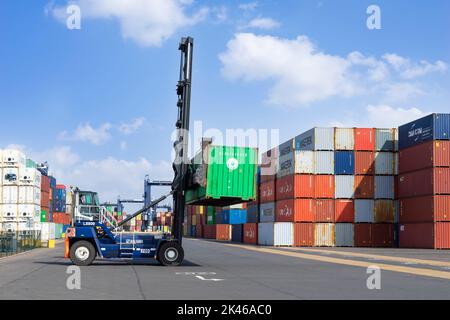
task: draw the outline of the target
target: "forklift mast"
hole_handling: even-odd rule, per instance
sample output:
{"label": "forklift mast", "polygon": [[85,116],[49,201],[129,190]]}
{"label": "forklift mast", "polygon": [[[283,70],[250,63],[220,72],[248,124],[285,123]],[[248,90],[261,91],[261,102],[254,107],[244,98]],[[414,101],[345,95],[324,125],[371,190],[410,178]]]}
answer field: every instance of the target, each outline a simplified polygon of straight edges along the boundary
{"label": "forklift mast", "polygon": [[178,116],[176,124],[177,137],[174,143],[175,157],[173,165],[174,175],[174,179],[172,184],[174,216],[172,231],[172,235],[181,245],[183,233],[183,226],[185,210],[185,192],[187,188],[188,177],[189,157],[188,149],[189,143],[190,102],[191,98],[192,70],[193,46],[193,38],[187,37],[181,39],[179,49],[181,52],[179,80],[177,86],[178,102],[177,100]]}

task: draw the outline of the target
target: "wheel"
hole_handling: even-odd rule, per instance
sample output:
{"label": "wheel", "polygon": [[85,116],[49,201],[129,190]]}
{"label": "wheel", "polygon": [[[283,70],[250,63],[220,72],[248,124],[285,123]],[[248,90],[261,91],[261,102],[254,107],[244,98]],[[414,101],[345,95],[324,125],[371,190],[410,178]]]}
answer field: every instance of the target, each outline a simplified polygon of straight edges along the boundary
{"label": "wheel", "polygon": [[178,266],[183,262],[184,256],[184,251],[180,244],[176,242],[164,242],[160,247],[158,251],[157,259],[162,265],[167,266]]}
{"label": "wheel", "polygon": [[73,244],[70,249],[69,255],[71,260],[75,265],[80,266],[86,266],[91,264],[92,263],[96,256],[96,250],[95,248],[90,242],[82,240],[83,241],[78,241]]}

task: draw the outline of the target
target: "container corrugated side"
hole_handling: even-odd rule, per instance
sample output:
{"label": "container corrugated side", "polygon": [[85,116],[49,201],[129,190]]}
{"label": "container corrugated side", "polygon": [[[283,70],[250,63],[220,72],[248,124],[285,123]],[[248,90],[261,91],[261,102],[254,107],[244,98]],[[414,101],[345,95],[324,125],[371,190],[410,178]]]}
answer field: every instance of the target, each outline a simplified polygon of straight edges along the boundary
{"label": "container corrugated side", "polygon": [[375,200],[357,199],[354,201],[355,211],[355,223],[374,223],[374,218]]}
{"label": "container corrugated side", "polygon": [[393,247],[394,245],[394,224],[390,223],[376,223],[372,225],[372,246],[375,247]]}
{"label": "container corrugated side", "polygon": [[373,151],[375,148],[375,130],[372,128],[355,128],[354,131],[354,135],[355,145],[354,149],[358,151]]}
{"label": "container corrugated side", "polygon": [[376,128],[375,131],[375,150],[378,151],[395,151],[395,129]]}
{"label": "container corrugated side", "polygon": [[296,150],[334,150],[334,128],[324,128],[316,127],[305,132],[301,134],[295,138],[295,145]]}
{"label": "container corrugated side", "polygon": [[353,223],[354,221],[354,200],[340,199],[336,200],[335,201],[335,222],[338,223]]}
{"label": "container corrugated side", "polygon": [[336,175],[335,178],[335,198],[338,199],[350,199],[354,198],[354,179],[355,179],[353,175]]}
{"label": "container corrugated side", "polygon": [[285,176],[294,174],[295,172],[295,153],[292,151],[288,153],[280,155],[279,158],[278,167],[277,178],[280,178]]}
{"label": "container corrugated side", "polygon": [[354,245],[354,227],[353,223],[336,223],[335,226],[335,245],[338,247],[353,247]]}
{"label": "container corrugated side", "polygon": [[399,151],[399,173],[405,173],[428,168],[435,167],[450,167],[450,141],[429,141]]}
{"label": "container corrugated side", "polygon": [[406,173],[399,175],[398,183],[399,195],[400,198],[429,195],[436,194],[450,194],[450,168],[432,168]]}
{"label": "container corrugated side", "polygon": [[355,154],[355,174],[358,175],[370,175],[375,173],[375,159],[374,161],[375,154],[374,152],[360,151],[356,151]]}
{"label": "container corrugated side", "polygon": [[333,199],[335,196],[335,176],[333,175],[318,175],[314,176],[314,192],[313,197],[318,198],[326,198]]}
{"label": "container corrugated side", "polygon": [[394,223],[394,201],[392,200],[375,200],[374,218],[374,222],[377,223]]}
{"label": "container corrugated side", "polygon": [[310,247],[314,245],[314,223],[295,223],[294,226],[294,246],[299,247]]}
{"label": "container corrugated side", "polygon": [[353,175],[355,172],[355,165],[354,152],[352,151],[335,151],[334,156],[334,173],[337,175],[344,175],[349,174]]}
{"label": "container corrugated side", "polygon": [[275,189],[275,180],[271,181],[269,181],[261,183],[259,187],[259,194],[260,202],[263,203],[271,202],[275,201],[276,190]]}
{"label": "container corrugated side", "polygon": [[301,151],[295,151],[295,173],[302,174],[313,174],[314,172],[314,151],[303,151],[299,150]]}
{"label": "container corrugated side", "polygon": [[431,195],[429,196],[416,197],[400,199],[399,202],[399,222],[402,223],[427,222],[450,222],[450,195]]}
{"label": "container corrugated side", "polygon": [[276,180],[276,200],[280,200],[296,198],[312,198],[314,195],[314,175],[303,175],[296,175],[286,176],[282,178]]}
{"label": "container corrugated side", "polygon": [[316,223],[314,233],[315,233],[314,238],[315,240],[314,245],[320,247],[331,247],[335,246],[335,224],[331,223]]}
{"label": "container corrugated side", "polygon": [[354,150],[355,145],[354,132],[354,128],[335,128],[335,150]]}
{"label": "container corrugated side", "polygon": [[260,222],[271,222],[275,221],[275,202],[271,202],[269,203],[264,203],[260,205]]}
{"label": "container corrugated side", "polygon": [[370,199],[374,198],[375,179],[374,176],[366,175],[357,175],[359,176],[355,176],[355,199]]}
{"label": "container corrugated side", "polygon": [[412,248],[435,249],[435,238],[434,234],[435,232],[434,223],[413,223],[409,224],[399,224],[399,247],[404,248]]}
{"label": "container corrugated side", "polygon": [[372,245],[372,225],[374,224],[366,223],[356,223],[354,226],[354,231],[355,247],[371,247]]}
{"label": "container corrugated side", "polygon": [[376,152],[375,157],[375,174],[378,175],[394,175],[395,171],[394,168],[395,160],[394,153],[392,152]]}
{"label": "container corrugated side", "polygon": [[275,221],[280,222],[313,222],[315,217],[315,200],[311,199],[290,199],[286,200],[280,200],[276,202],[276,214]]}
{"label": "container corrugated side", "polygon": [[293,235],[293,223],[285,222],[277,222],[275,223],[262,223],[258,224],[258,244],[262,245],[277,246],[292,246],[294,242]]}
{"label": "container corrugated side", "polygon": [[315,201],[315,211],[314,218],[315,216],[314,222],[323,222],[334,223],[335,221],[335,200],[331,199],[318,199],[316,200]]}
{"label": "container corrugated side", "polygon": [[394,199],[395,197],[395,187],[394,176],[375,176],[375,199]]}
{"label": "container corrugated side", "polygon": [[257,244],[258,242],[258,224],[256,223],[246,223],[243,228],[244,235],[243,236],[243,242],[246,243],[253,244]]}
{"label": "container corrugated side", "polygon": [[334,152],[332,151],[316,151],[314,154],[314,173],[317,174],[334,174]]}

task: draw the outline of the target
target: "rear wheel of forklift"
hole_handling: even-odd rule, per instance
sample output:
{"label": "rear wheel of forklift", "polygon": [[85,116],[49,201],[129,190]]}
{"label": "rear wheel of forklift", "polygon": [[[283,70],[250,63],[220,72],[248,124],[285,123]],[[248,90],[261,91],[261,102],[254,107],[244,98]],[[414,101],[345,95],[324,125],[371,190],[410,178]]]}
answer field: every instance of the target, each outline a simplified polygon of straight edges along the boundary
{"label": "rear wheel of forklift", "polygon": [[95,258],[96,256],[96,249],[90,242],[82,240],[76,242],[72,245],[70,249],[69,256],[71,260],[75,265],[80,266],[86,266],[91,264]]}
{"label": "rear wheel of forklift", "polygon": [[180,266],[184,259],[184,251],[182,247],[179,243],[175,242],[166,242],[161,245],[158,251],[157,258],[157,259],[162,265],[167,266]]}

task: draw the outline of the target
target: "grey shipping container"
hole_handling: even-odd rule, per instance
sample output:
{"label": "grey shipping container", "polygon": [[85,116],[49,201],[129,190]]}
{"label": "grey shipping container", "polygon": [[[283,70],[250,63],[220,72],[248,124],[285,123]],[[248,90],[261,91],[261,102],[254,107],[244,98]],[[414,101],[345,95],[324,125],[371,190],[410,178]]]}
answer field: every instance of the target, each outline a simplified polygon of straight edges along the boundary
{"label": "grey shipping container", "polygon": [[396,141],[395,143],[396,136],[396,132],[395,134],[396,129],[390,129],[376,128],[375,131],[375,147],[376,151],[395,151],[396,147]]}
{"label": "grey shipping container", "polygon": [[261,203],[260,206],[260,222],[274,222],[275,220],[275,202],[270,202],[268,203]]}
{"label": "grey shipping container", "polygon": [[375,176],[375,199],[394,199],[395,194],[394,189],[395,188],[394,181],[395,181],[394,176]]}
{"label": "grey shipping container", "polygon": [[291,175],[295,173],[295,155],[293,151],[290,152],[279,157],[278,169],[277,176],[279,178],[289,175]]}
{"label": "grey shipping container", "polygon": [[317,174],[334,174],[334,152],[332,151],[317,151],[315,152],[314,153],[314,173]]}
{"label": "grey shipping container", "polygon": [[339,223],[335,224],[335,245],[338,247],[353,247],[354,245],[354,224],[350,223]]}
{"label": "grey shipping container", "polygon": [[320,128],[316,127],[305,132],[301,134],[295,138],[295,150],[334,150],[334,128]]}
{"label": "grey shipping container", "polygon": [[357,223],[374,223],[374,218],[375,202],[374,200],[366,199],[357,199],[354,201],[355,213],[355,218],[354,222]]}
{"label": "grey shipping container", "polygon": [[376,152],[375,155],[375,174],[378,175],[394,175],[395,173],[395,154],[392,152]]}
{"label": "grey shipping container", "polygon": [[350,199],[354,198],[354,182],[355,178],[354,175],[336,175],[335,178],[335,198],[338,199]]}

